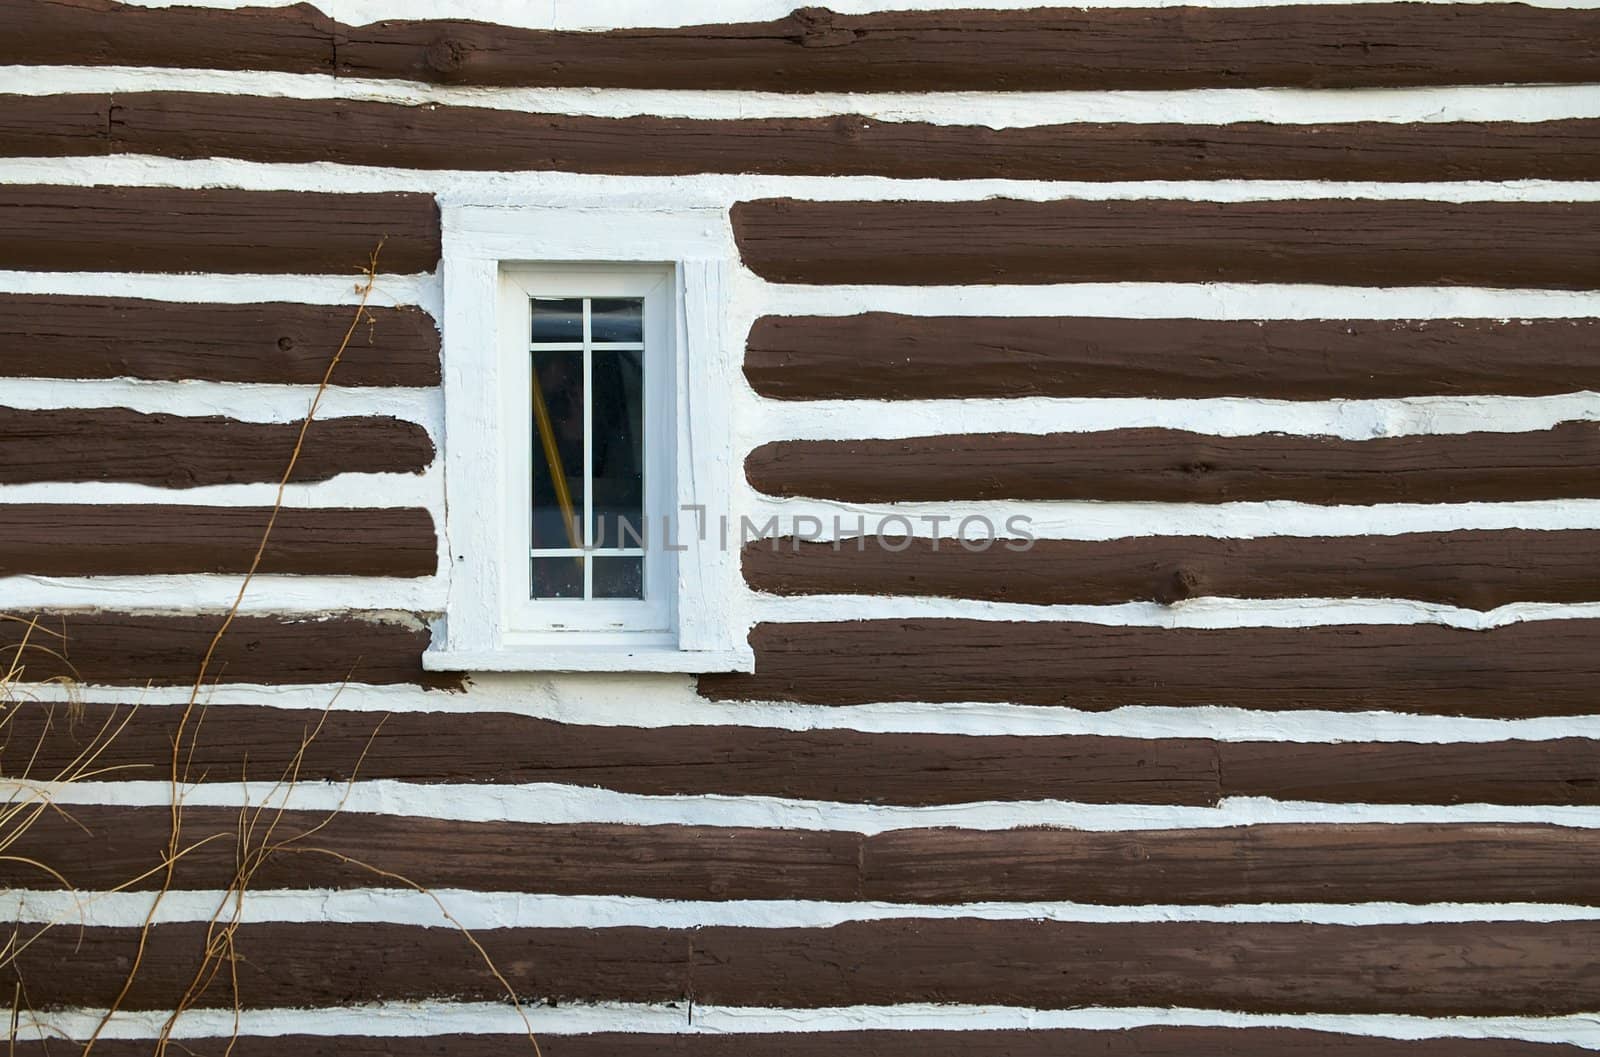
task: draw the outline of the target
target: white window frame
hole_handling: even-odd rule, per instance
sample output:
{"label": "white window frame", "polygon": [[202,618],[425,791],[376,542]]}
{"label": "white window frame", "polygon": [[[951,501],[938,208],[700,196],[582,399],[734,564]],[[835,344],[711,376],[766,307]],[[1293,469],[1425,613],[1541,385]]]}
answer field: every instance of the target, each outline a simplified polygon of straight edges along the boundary
{"label": "white window frame", "polygon": [[[506,531],[501,586],[505,641],[544,644],[543,632],[631,632],[630,641],[643,645],[648,634],[656,645],[675,645],[670,636],[674,623],[675,552],[664,545],[677,501],[675,490],[675,409],[672,402],[676,347],[675,274],[671,264],[547,264],[501,266],[498,334],[503,346],[500,365],[507,377],[501,391],[503,422],[528,422],[519,435],[507,429],[500,467],[510,510],[532,511],[532,468],[544,460],[531,429],[529,395],[531,389],[530,304],[534,297],[640,297],[644,302],[644,425],[645,601],[582,599],[530,599],[527,580],[514,574],[526,565],[533,547],[531,517],[522,518],[522,532]],[[582,513],[583,524],[591,522],[587,508]],[[586,577],[592,575],[592,563],[586,563]],[[585,503],[594,498],[586,489]]]}
{"label": "white window frame", "polygon": [[[444,464],[449,586],[445,618],[423,660],[425,669],[447,671],[750,671],[754,667],[743,624],[733,617],[740,590],[736,549],[723,545],[722,518],[732,519],[732,399],[740,380],[727,302],[735,255],[725,209],[691,207],[675,210],[587,205],[447,204],[442,209]],[[654,340],[665,344],[654,363],[659,405],[670,410],[645,426],[646,466],[658,468],[647,506],[666,507],[670,534],[652,509],[649,543],[663,577],[665,616],[639,603],[528,599],[529,483],[534,447],[530,428],[528,295],[609,296],[653,272],[665,285],[644,294],[665,308]]]}

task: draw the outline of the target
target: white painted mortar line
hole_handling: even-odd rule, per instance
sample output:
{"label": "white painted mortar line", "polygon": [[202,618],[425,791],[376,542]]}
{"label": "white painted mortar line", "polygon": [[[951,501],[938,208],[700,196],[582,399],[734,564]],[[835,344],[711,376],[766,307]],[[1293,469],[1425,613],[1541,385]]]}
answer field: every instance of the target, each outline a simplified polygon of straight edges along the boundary
{"label": "white painted mortar line", "polygon": [[[388,19],[434,19],[463,18],[511,26],[589,30],[614,28],[707,25],[782,19],[793,10],[793,0],[691,0],[668,7],[646,0],[433,0],[322,0],[317,9],[346,24],[362,24]],[[1037,7],[1038,0],[837,0],[829,6],[840,14],[865,14],[878,11],[967,9],[1010,10]],[[1192,6],[1224,8],[1277,6],[1293,2],[1341,4],[1347,0],[1188,0]],[[1086,8],[1158,8],[1174,6],[1174,0],[1087,0],[1075,6]],[[225,9],[249,6],[286,6],[294,0],[201,0],[195,6]],[[1592,7],[1593,0],[1532,0],[1531,7],[1582,9]],[[171,6],[179,0],[131,0],[137,6],[158,7]],[[1493,0],[1464,0],[1470,4]],[[1450,0],[1422,0],[1443,4]],[[1379,0],[1352,0],[1358,4]]]}
{"label": "white painted mortar line", "polygon": [[[1148,1027],[1286,1028],[1396,1039],[1461,1038],[1506,1038],[1600,1048],[1600,1018],[1590,1015],[1543,1017],[1426,1017],[1390,1014],[1251,1014],[1188,1008],[1090,1007],[1068,1010],[1041,1010],[1016,1007],[909,1003],[901,1005],[792,1009],[717,1006],[695,1002],[691,1018],[685,1004],[593,1003],[531,1006],[527,1011],[536,1032],[554,1035],[606,1032],[741,1034],[873,1030],[1069,1030],[1116,1031]],[[503,1002],[464,1003],[433,1001],[383,1003],[324,1009],[245,1009],[238,1015],[241,1036],[270,1037],[297,1034],[322,1036],[421,1037],[449,1034],[524,1034],[525,1028],[516,1011]],[[233,1009],[191,1010],[177,1022],[174,1038],[229,1038],[235,1033]],[[27,1031],[45,1030],[69,1038],[86,1038],[100,1020],[98,1010],[65,1010],[24,1019]],[[127,1011],[116,1014],[103,1038],[155,1038],[170,1014],[164,1011]]]}
{"label": "white painted mortar line", "polygon": [[[390,780],[365,780],[350,784],[305,781],[288,790],[273,782],[220,782],[188,786],[183,801],[190,807],[236,807],[264,803],[302,811],[386,814],[450,820],[560,824],[583,823],[752,827],[871,833],[929,827],[1000,830],[1037,826],[1102,832],[1226,827],[1272,823],[1540,823],[1587,829],[1600,828],[1600,806],[1566,806],[1336,804],[1251,797],[1227,797],[1216,807],[1125,804],[1088,804],[1059,801],[974,802],[952,805],[910,807],[752,796],[710,795],[650,796],[568,785],[417,784]],[[63,784],[0,782],[0,792],[18,802],[44,797],[61,806],[80,804],[163,807],[171,803],[171,787],[167,781],[78,782]]]}
{"label": "white painted mortar line", "polygon": [[0,158],[0,184],[169,186],[195,189],[213,186],[262,191],[291,190],[336,193],[432,193],[444,204],[489,204],[592,207],[597,198],[611,199],[611,204],[651,208],[666,200],[677,206],[726,207],[735,202],[767,197],[792,197],[820,201],[856,200],[975,201],[998,197],[1037,201],[1080,200],[1177,200],[1211,202],[1249,202],[1342,199],[1458,202],[1590,202],[1600,198],[1600,181],[1447,181],[1199,180],[1095,181],[988,179],[894,178],[868,175],[806,176],[710,173],[658,176],[548,171],[505,171],[409,169],[319,161],[298,163],[249,161],[229,158],[177,159],[154,155],[120,154],[94,157]]}
{"label": "white painted mortar line", "polygon": [[[1212,905],[1154,904],[1111,906],[1066,902],[984,902],[942,905],[800,900],[667,900],[628,896],[565,896],[516,892],[429,888],[431,895],[400,888],[313,889],[250,889],[240,907],[242,923],[390,924],[478,930],[502,928],[827,928],[844,923],[895,920],[1052,921],[1086,923],[1155,923],[1184,922],[1313,924],[1347,926],[1514,922],[1546,923],[1600,921],[1600,907],[1527,903],[1275,903]],[[139,927],[149,912],[154,893],[15,890],[7,891],[3,903],[14,922],[68,927]],[[222,905],[232,906],[234,893],[222,890],[178,890],[162,897],[154,919],[157,924],[210,921]],[[440,902],[459,925],[453,924],[441,914]]]}
{"label": "white painted mortar line", "polygon": [[[1526,621],[1600,619],[1600,604],[1518,603],[1483,612],[1457,607],[1395,599],[1292,598],[1285,599],[1199,598],[1168,606],[1146,601],[1113,605],[1035,605],[962,599],[850,595],[783,597],[750,594],[745,597],[747,620],[798,624],[844,620],[952,619],[1029,622],[1070,622],[1113,627],[1182,628],[1308,628],[1345,625],[1383,626],[1433,624],[1479,631]],[[174,574],[170,575],[53,577],[30,575],[0,577],[0,595],[8,609],[94,609],[190,612],[222,611],[232,605],[237,592],[238,576],[222,574]],[[243,613],[300,616],[344,611],[385,610],[443,613],[448,582],[441,576],[411,578],[393,577],[267,574],[256,578],[241,605]]]}
{"label": "white painted mortar line", "polygon": [[178,92],[483,107],[524,112],[609,117],[644,115],[713,120],[861,116],[869,119],[1004,128],[1079,122],[1183,123],[1210,124],[1251,121],[1285,124],[1348,122],[1542,121],[1600,116],[1600,94],[1592,85],[1488,85],[1344,89],[1258,88],[1203,88],[1168,90],[1088,90],[1043,92],[787,93],[736,90],[549,88],[430,85],[418,82],[269,71],[201,70],[122,66],[0,65],[0,93],[30,95]]}
{"label": "white painted mortar line", "polygon": [[[981,737],[1101,736],[1139,739],[1196,738],[1227,742],[1465,744],[1600,737],[1600,715],[1494,719],[1384,712],[1275,711],[1206,706],[1130,706],[1103,712],[1085,712],[1069,708],[974,702],[887,702],[841,707],[772,702],[715,702],[697,696],[692,676],[593,674],[540,676],[483,674],[474,676],[466,692],[429,691],[415,686],[221,684],[204,699],[211,709],[256,707],[375,714],[402,713],[438,716],[442,726],[456,715],[500,714],[591,727],[663,728],[706,725],[778,731],[831,731],[876,734],[936,734]],[[76,699],[116,705],[162,708],[186,703],[187,687],[108,687],[89,684],[75,687]],[[67,689],[51,685],[30,689],[39,707],[63,704],[71,697]]]}

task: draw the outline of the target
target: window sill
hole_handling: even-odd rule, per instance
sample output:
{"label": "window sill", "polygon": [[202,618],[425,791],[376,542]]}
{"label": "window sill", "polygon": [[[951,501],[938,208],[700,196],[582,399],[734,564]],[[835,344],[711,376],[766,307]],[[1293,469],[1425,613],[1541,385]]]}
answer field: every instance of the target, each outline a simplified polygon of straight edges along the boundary
{"label": "window sill", "polygon": [[754,654],[749,649],[722,651],[689,651],[663,647],[593,646],[560,646],[491,650],[429,650],[422,654],[422,666],[427,671],[450,672],[548,672],[677,673],[754,672]]}

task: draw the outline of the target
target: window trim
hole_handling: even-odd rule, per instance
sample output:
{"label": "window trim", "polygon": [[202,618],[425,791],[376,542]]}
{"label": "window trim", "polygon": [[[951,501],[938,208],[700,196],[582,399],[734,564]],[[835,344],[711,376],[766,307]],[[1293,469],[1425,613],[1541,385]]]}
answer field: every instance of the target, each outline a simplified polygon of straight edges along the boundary
{"label": "window trim", "polygon": [[422,661],[425,669],[444,671],[625,671],[700,672],[753,670],[753,659],[735,603],[741,591],[736,550],[720,546],[717,531],[678,541],[672,589],[673,627],[670,633],[521,629],[506,614],[507,556],[520,514],[504,486],[519,423],[504,392],[516,384],[507,363],[506,274],[525,268],[657,265],[671,272],[673,374],[671,380],[671,495],[683,531],[732,514],[731,395],[741,383],[727,301],[736,257],[725,209],[706,207],[667,209],[592,204],[540,206],[468,203],[442,207],[443,346],[445,521],[449,584],[445,617]]}

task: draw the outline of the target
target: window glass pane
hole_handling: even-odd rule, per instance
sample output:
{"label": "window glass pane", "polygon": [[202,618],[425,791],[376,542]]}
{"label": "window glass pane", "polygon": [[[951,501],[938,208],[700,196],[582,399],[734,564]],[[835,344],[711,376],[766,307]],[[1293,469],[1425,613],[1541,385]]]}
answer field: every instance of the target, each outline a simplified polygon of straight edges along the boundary
{"label": "window glass pane", "polygon": [[532,497],[531,547],[537,549],[580,547],[583,542],[580,528],[584,506],[584,439],[583,352],[548,351],[532,353],[531,419],[532,441],[531,493]]}
{"label": "window glass pane", "polygon": [[594,563],[594,577],[593,590],[595,598],[616,598],[643,599],[643,559],[638,557],[596,557],[591,559]]}
{"label": "window glass pane", "polygon": [[591,339],[595,342],[642,342],[642,299],[606,299],[596,298],[591,301]]}
{"label": "window glass pane", "polygon": [[531,573],[531,598],[573,598],[580,599],[584,597],[584,558],[573,556],[558,557],[536,557],[530,559]]}
{"label": "window glass pane", "polygon": [[640,547],[644,538],[643,417],[643,356],[640,352],[596,350],[592,355],[593,385],[593,476],[594,504],[593,544],[601,548]]}
{"label": "window glass pane", "polygon": [[532,317],[531,338],[532,342],[581,342],[583,338],[583,298],[560,299],[534,297],[532,301]]}

